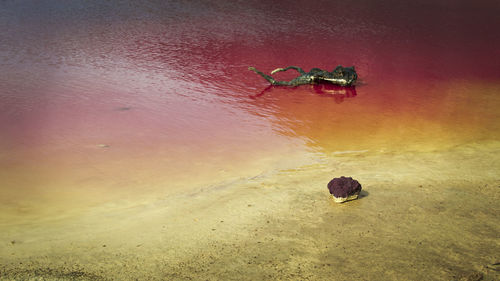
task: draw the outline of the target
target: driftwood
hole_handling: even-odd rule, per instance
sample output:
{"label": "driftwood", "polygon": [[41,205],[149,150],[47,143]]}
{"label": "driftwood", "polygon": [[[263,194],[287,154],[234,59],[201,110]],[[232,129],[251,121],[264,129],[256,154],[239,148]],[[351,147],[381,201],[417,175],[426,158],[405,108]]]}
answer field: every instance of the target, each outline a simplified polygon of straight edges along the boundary
{"label": "driftwood", "polygon": [[277,72],[293,69],[299,72],[300,76],[290,81],[279,81],[275,80],[272,76],[265,74],[253,67],[249,67],[248,69],[255,72],[261,76],[273,85],[282,86],[295,86],[325,82],[331,83],[342,86],[349,86],[353,84],[357,79],[357,74],[355,70],[354,66],[350,67],[343,67],[339,65],[331,72],[317,68],[312,68],[309,72],[305,72],[302,68],[294,66],[290,66],[285,68],[278,68],[272,71],[271,75]]}

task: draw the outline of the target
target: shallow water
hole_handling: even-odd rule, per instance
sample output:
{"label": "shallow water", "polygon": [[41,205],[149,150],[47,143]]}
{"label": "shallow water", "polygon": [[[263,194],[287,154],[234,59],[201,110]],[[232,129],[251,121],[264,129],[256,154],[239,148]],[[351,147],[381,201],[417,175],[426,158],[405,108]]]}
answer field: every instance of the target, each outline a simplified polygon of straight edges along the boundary
{"label": "shallow water", "polygon": [[[498,3],[494,1],[413,1],[407,4],[388,0],[375,4],[370,1],[335,2],[318,0],[313,6],[306,1],[167,1],[110,1],[74,1],[63,5],[56,1],[3,1],[0,5],[0,74],[0,225],[5,226],[40,224],[103,209],[108,211],[150,205],[180,195],[187,195],[261,177],[274,182],[283,171],[293,178],[296,172],[309,165],[342,165],[343,158],[356,162],[359,157],[379,157],[379,162],[359,162],[363,167],[345,170],[370,180],[368,169],[388,160],[385,156],[448,152],[461,147],[486,148],[485,156],[499,148],[500,41],[492,29],[500,24]],[[338,64],[355,66],[361,80],[352,88],[318,85],[293,88],[269,87],[264,79],[247,70],[250,65],[267,73],[278,67],[297,65],[307,70],[313,67],[332,69]],[[484,172],[498,180],[497,159]],[[292,79],[296,73],[282,73],[279,79]],[[452,178],[460,175],[442,171]]]}
{"label": "shallow water", "polygon": [[[339,11],[336,3],[320,2],[313,7],[301,2],[292,4],[249,1],[242,3],[173,1],[166,3],[152,1],[139,5],[132,2],[115,3],[83,2],[62,5],[49,1],[43,2],[3,2],[0,17],[3,26],[1,60],[1,98],[2,206],[26,214],[64,204],[88,205],[136,195],[153,194],[160,197],[177,187],[184,189],[257,174],[270,170],[305,164],[312,159],[353,151],[380,152],[391,150],[433,150],[484,139],[498,140],[499,42],[492,34],[475,32],[498,24],[494,2],[469,10],[468,3],[431,4],[424,1],[405,5],[389,1],[376,6],[361,1]],[[266,71],[289,65],[331,68],[338,64],[356,66],[362,81],[352,89],[323,86],[292,88],[266,88],[266,81],[245,69],[251,65]],[[286,73],[281,79],[291,78],[294,74]]]}

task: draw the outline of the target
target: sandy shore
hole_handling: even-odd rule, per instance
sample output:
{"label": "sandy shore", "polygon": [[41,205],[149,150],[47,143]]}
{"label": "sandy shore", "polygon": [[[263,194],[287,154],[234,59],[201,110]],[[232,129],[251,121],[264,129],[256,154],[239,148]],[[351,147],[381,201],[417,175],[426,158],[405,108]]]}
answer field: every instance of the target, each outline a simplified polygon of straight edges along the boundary
{"label": "sandy shore", "polygon": [[[92,209],[83,215],[61,220],[19,225],[3,225],[0,235],[0,280],[480,280],[499,280],[500,240],[500,195],[499,162],[500,146],[494,142],[487,144],[469,145],[438,152],[407,152],[399,154],[373,154],[363,152],[327,158],[314,164],[290,170],[273,171],[253,177],[204,188],[189,194],[180,194],[131,208],[119,209],[107,205]],[[342,175],[353,176],[363,184],[362,198],[343,204],[335,204],[329,199],[326,184],[332,177]]]}

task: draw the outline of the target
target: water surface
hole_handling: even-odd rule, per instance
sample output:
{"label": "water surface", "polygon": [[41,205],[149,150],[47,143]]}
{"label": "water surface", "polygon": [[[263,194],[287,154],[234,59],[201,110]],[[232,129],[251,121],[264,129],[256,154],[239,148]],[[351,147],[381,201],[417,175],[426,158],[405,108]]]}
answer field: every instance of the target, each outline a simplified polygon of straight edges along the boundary
{"label": "water surface", "polygon": [[[0,98],[2,207],[27,215],[54,207],[67,212],[71,208],[149,194],[160,198],[173,190],[184,190],[263,173],[270,170],[302,165],[333,154],[354,151],[377,153],[390,151],[443,149],[468,142],[498,139],[499,42],[491,32],[479,32],[498,25],[496,2],[486,2],[482,5],[449,1],[401,3],[389,0],[377,6],[358,0],[348,6],[322,1],[313,6],[301,1],[266,3],[262,1],[217,2],[149,1],[140,5],[134,2],[76,2],[61,4],[56,2],[4,1],[0,16],[2,31]],[[338,64],[356,66],[362,81],[350,89],[320,85],[295,88],[267,88],[266,81],[246,70],[249,65],[265,71],[289,65],[332,69]],[[279,79],[291,79],[296,73],[284,73]]]}

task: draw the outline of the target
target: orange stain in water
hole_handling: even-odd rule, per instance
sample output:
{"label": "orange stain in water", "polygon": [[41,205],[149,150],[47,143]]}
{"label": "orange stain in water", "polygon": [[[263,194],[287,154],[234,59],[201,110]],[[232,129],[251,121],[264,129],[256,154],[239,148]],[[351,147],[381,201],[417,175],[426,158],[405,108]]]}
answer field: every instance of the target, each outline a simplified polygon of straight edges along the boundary
{"label": "orange stain in water", "polygon": [[292,136],[304,138],[311,148],[326,153],[346,151],[368,150],[373,152],[388,151],[404,151],[411,150],[424,151],[442,149],[472,141],[488,139],[499,139],[497,110],[498,102],[497,93],[500,86],[495,84],[488,85],[459,81],[442,83],[429,87],[416,82],[397,81],[389,88],[378,85],[361,85],[349,90],[333,88],[330,93],[316,90],[322,86],[309,86],[291,89],[276,87],[266,90],[264,94],[254,97],[254,103],[259,106],[272,108],[273,122],[281,133]]}

